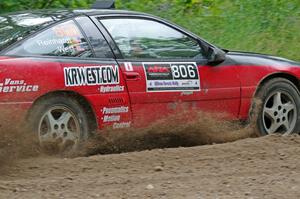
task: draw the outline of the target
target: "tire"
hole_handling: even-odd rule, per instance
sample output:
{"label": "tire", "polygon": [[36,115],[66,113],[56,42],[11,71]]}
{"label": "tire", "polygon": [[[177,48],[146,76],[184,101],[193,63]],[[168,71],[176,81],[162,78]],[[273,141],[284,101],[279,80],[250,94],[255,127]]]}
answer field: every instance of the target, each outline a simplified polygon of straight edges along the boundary
{"label": "tire", "polygon": [[30,122],[30,128],[35,134],[42,149],[47,152],[56,153],[75,152],[79,149],[81,144],[88,138],[90,128],[88,120],[87,115],[81,105],[74,99],[70,97],[62,96],[54,96],[49,98],[48,98],[41,101],[36,104],[31,112],[29,120]]}
{"label": "tire", "polygon": [[263,85],[258,92],[254,101],[253,106],[252,114],[256,116],[251,118],[256,121],[256,126],[259,134],[263,136],[275,133],[278,133],[284,135],[294,134],[300,132],[300,96],[299,92],[297,88],[293,83],[286,79],[282,78],[275,78],[270,80]]}

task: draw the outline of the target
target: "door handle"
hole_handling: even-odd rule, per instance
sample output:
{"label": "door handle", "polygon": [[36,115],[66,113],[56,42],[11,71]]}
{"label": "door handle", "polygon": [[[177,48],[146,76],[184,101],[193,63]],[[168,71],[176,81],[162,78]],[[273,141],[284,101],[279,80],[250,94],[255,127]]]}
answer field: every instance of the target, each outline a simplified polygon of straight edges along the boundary
{"label": "door handle", "polygon": [[141,79],[141,77],[139,73],[137,72],[125,72],[125,76],[127,80],[136,81]]}

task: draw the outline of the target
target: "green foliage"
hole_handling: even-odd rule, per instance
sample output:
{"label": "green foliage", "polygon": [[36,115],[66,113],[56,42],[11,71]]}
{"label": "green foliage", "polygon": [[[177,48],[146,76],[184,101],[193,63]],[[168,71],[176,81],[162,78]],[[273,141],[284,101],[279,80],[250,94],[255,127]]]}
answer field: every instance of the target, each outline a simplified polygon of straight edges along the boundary
{"label": "green foliage", "polygon": [[[160,16],[183,26],[199,35],[207,40],[224,48],[239,50],[252,51],[277,55],[293,59],[300,60],[299,46],[300,46],[300,0],[116,0],[117,8],[140,11]],[[95,0],[4,0],[0,2],[0,13],[20,10],[54,8],[88,8]]]}
{"label": "green foliage", "polygon": [[33,9],[39,9],[60,8],[87,8],[96,0],[4,0],[0,2],[0,13],[15,11]]}

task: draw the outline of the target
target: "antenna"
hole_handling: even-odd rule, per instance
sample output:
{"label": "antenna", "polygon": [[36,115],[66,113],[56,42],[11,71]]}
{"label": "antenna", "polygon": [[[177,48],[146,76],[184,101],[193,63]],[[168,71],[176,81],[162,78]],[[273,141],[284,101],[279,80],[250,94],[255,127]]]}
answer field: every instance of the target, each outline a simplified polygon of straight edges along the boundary
{"label": "antenna", "polygon": [[97,0],[92,6],[91,8],[94,9],[115,9],[115,0]]}

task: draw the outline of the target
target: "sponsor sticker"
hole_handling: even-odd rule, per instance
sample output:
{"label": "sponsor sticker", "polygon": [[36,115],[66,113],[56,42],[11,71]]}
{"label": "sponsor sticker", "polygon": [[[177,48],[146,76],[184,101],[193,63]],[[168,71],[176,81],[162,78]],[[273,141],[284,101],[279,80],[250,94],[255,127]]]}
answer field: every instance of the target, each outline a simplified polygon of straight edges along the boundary
{"label": "sponsor sticker", "polygon": [[121,117],[120,115],[105,115],[103,119],[103,122],[119,122]]}
{"label": "sponsor sticker", "polygon": [[39,46],[43,48],[47,48],[48,46],[55,47],[59,53],[64,53],[71,52],[75,50],[79,52],[82,51],[86,50],[85,49],[82,45],[83,44],[80,39],[59,38],[58,38],[54,38],[54,39],[41,40],[37,40],[36,42],[38,45]]}
{"label": "sponsor sticker", "polygon": [[123,92],[125,88],[124,86],[117,85],[115,86],[101,86],[99,90],[100,90],[100,93],[104,93],[119,92]]}
{"label": "sponsor sticker", "polygon": [[143,63],[144,68],[146,77],[147,92],[152,92],[173,91],[200,91],[200,80],[198,70],[196,63]]}
{"label": "sponsor sticker", "polygon": [[111,114],[124,113],[128,113],[129,109],[129,107],[127,106],[119,106],[121,107],[117,107],[109,108],[105,107],[102,109],[102,113],[105,114]]}
{"label": "sponsor sticker", "polygon": [[131,122],[122,122],[120,123],[114,123],[113,125],[113,129],[129,128],[131,127]]}
{"label": "sponsor sticker", "polygon": [[83,36],[80,31],[74,23],[75,22],[66,22],[62,24],[61,24],[50,29],[45,33],[47,36],[46,38],[43,34],[35,40],[36,44],[38,45],[38,47],[47,49],[47,53],[48,52],[48,48],[55,49],[55,53],[65,54],[66,53],[72,53],[70,54],[78,53],[84,51],[85,51],[87,43],[83,41],[82,40]]}
{"label": "sponsor sticker", "polygon": [[126,62],[124,63],[125,69],[125,70],[131,72],[129,71],[133,71],[133,67],[131,62]]}
{"label": "sponsor sticker", "polygon": [[39,89],[39,85],[27,84],[25,80],[14,80],[10,78],[7,78],[3,81],[5,82],[0,83],[0,93],[15,93],[32,92],[37,92]]}
{"label": "sponsor sticker", "polygon": [[76,38],[77,37],[81,37],[81,33],[80,31],[75,24],[71,23],[69,23],[67,22],[62,25],[56,26],[52,28],[52,30],[55,34],[56,36],[61,37],[72,37]]}
{"label": "sponsor sticker", "polygon": [[98,66],[76,67],[65,67],[64,69],[65,85],[69,87],[74,86],[85,86],[104,85],[108,85],[119,84],[120,79],[118,66],[106,65],[108,66]]}
{"label": "sponsor sticker", "polygon": [[55,39],[39,40],[36,41],[37,43],[40,47],[55,46],[61,45],[68,44],[70,43],[70,39],[68,38],[55,38]]}

